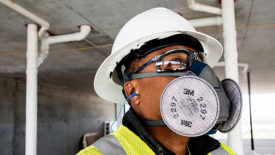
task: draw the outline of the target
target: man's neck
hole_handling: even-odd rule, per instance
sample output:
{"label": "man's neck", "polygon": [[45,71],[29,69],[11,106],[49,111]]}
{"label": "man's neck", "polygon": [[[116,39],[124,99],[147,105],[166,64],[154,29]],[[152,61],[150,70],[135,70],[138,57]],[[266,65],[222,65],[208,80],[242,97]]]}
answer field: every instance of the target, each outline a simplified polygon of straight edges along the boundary
{"label": "man's neck", "polygon": [[171,131],[168,127],[149,127],[147,128],[150,134],[154,137],[169,150],[173,152],[177,155],[188,155],[187,150],[187,144],[189,140],[189,137],[185,137],[175,133],[176,132]]}

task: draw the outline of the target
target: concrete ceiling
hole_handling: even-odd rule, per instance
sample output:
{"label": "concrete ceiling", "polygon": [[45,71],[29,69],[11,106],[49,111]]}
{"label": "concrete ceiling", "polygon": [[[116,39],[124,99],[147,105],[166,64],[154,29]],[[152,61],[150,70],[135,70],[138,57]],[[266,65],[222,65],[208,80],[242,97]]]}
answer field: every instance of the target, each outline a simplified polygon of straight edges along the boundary
{"label": "concrete ceiling", "polygon": [[[16,3],[36,14],[50,23],[50,32],[56,35],[77,32],[80,30],[76,26],[83,24],[90,24],[94,29],[85,40],[78,42],[73,42],[54,45],[50,47],[50,54],[43,64],[39,68],[39,82],[56,85],[88,92],[93,91],[92,81],[95,73],[100,64],[110,53],[113,41],[120,29],[130,18],[143,11],[151,8],[160,6],[169,8],[183,15],[188,19],[216,16],[207,13],[195,12],[188,8],[185,0],[141,0],[137,1],[131,0],[83,0],[79,1],[73,0],[19,0],[12,0]],[[249,64],[251,72],[252,88],[252,93],[268,93],[275,92],[275,85],[273,80],[275,76],[275,46],[274,42],[275,38],[275,0],[238,0],[235,4],[235,10],[238,41],[239,62]],[[24,78],[26,63],[25,53],[26,49],[26,24],[33,22],[10,9],[0,3],[0,72],[1,76],[11,76],[25,79]],[[200,31],[211,35],[223,43],[222,34],[222,27],[215,26],[211,27],[196,28]],[[197,2],[214,6],[221,7],[217,0],[197,0]],[[247,90],[246,81],[240,74],[240,82],[244,93]],[[214,68],[222,79],[224,71],[221,67]]]}

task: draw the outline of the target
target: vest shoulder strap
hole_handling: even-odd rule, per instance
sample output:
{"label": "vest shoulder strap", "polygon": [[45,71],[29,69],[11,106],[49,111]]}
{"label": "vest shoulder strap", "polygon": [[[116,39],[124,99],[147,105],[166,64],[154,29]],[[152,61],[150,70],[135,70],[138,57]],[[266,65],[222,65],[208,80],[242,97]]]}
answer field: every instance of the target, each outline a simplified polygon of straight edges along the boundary
{"label": "vest shoulder strap", "polygon": [[155,155],[155,154],[144,141],[143,141],[136,135],[126,127],[122,125],[121,125],[119,129],[116,131],[112,133],[101,138],[94,143],[90,146],[79,152],[77,155],[89,155],[93,154],[98,155],[123,155],[130,154],[128,155],[137,154]]}
{"label": "vest shoulder strap", "polygon": [[122,146],[118,140],[112,135],[106,135],[98,140],[94,143],[88,147],[79,152],[77,155],[126,155],[126,154]]}
{"label": "vest shoulder strap", "polygon": [[114,132],[110,134],[114,135],[123,147],[126,153],[130,155],[135,154],[142,154],[151,155],[155,155],[155,154],[147,144],[143,141],[134,133],[126,127],[122,125],[121,125],[119,129],[115,132]]}

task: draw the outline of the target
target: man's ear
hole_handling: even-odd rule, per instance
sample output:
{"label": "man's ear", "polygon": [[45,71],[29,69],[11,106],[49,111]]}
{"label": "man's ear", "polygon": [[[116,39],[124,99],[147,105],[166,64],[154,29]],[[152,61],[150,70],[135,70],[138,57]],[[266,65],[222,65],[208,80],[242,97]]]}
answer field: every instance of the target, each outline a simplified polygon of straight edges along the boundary
{"label": "man's ear", "polygon": [[[124,84],[124,87],[125,95],[128,97],[135,93],[136,92],[138,92],[139,93],[137,88],[137,84],[136,82],[132,80],[133,81],[129,81]],[[130,99],[131,103],[134,104],[138,104],[140,103],[140,99],[139,95],[136,95],[131,98]]]}

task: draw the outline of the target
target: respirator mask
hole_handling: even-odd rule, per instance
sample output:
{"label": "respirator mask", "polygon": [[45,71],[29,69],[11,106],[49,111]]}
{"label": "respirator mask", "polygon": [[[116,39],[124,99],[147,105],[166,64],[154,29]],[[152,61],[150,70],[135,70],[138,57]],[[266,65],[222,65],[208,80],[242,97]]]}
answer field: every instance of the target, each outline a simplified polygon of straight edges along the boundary
{"label": "respirator mask", "polygon": [[[230,79],[225,79],[221,81],[218,78],[211,67],[200,61],[198,58],[202,59],[203,53],[199,52],[194,52],[184,49],[172,49],[174,50],[169,50],[153,58],[143,65],[138,71],[133,74],[127,73],[124,77],[124,81],[129,81],[133,79],[158,76],[174,76],[178,77],[170,82],[163,91],[160,100],[160,109],[162,120],[154,121],[156,120],[143,120],[147,126],[166,126],[179,135],[190,137],[195,137],[207,134],[213,134],[218,130],[222,132],[228,132],[234,128],[240,119],[242,106],[242,100],[240,88],[237,83]],[[139,73],[147,66],[153,62],[155,62],[156,72]]]}

